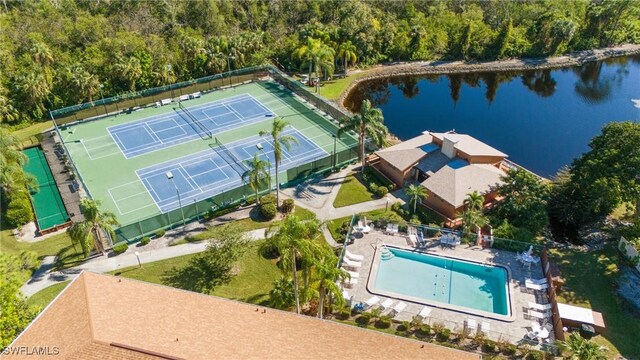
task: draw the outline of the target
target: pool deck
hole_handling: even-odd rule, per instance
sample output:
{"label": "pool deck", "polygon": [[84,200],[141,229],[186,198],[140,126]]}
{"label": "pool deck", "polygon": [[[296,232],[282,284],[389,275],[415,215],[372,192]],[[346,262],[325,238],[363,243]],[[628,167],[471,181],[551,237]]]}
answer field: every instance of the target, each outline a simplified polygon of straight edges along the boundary
{"label": "pool deck", "polygon": [[[526,269],[523,265],[516,261],[516,253],[507,251],[492,249],[482,249],[478,247],[464,244],[458,246],[454,249],[444,249],[440,247],[437,239],[426,239],[429,245],[420,250],[428,253],[469,260],[481,263],[487,263],[505,266],[510,269],[509,289],[514,320],[510,322],[491,319],[472,314],[472,309],[467,313],[435,307],[428,305],[432,310],[430,316],[425,322],[432,324],[438,322],[444,323],[446,327],[457,333],[464,328],[464,324],[467,319],[474,319],[478,325],[484,322],[490,323],[490,331],[486,335],[490,338],[496,340],[507,340],[513,343],[521,342],[525,334],[531,330],[531,325],[536,320],[525,318],[524,311],[529,302],[536,302],[536,295],[525,291],[525,278],[539,279],[543,277],[541,268],[539,264],[533,264],[530,269]],[[364,302],[375,295],[368,291],[367,286],[371,273],[375,252],[376,243],[381,240],[386,244],[408,249],[415,250],[410,244],[408,239],[401,234],[391,236],[377,230],[373,230],[367,234],[358,233],[355,241],[347,246],[347,250],[354,254],[363,255],[362,265],[356,271],[360,274],[357,283],[346,289],[353,298],[352,304]],[[403,299],[393,299],[395,304],[400,300],[407,304],[405,310],[395,315],[394,319],[398,321],[411,321],[413,317],[419,313],[425,305]],[[376,295],[383,301],[387,297]]]}

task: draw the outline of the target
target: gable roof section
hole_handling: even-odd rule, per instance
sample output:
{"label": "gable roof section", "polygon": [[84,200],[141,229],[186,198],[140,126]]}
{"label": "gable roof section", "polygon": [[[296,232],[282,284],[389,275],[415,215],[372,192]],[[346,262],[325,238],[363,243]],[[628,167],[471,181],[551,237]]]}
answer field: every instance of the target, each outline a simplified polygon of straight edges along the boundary
{"label": "gable roof section", "polygon": [[81,358],[124,359],[173,358],[297,358],[377,358],[394,359],[413,358],[480,359],[478,355],[338,323],[248,304],[124,278],[84,272],[62,292],[14,342],[11,346],[60,346],[60,359]]}
{"label": "gable roof section", "polygon": [[457,208],[463,205],[465,199],[470,192],[477,191],[483,195],[490,192],[493,188],[503,183],[500,179],[500,176],[505,175],[503,171],[489,164],[472,164],[456,168],[447,165],[443,167],[432,176],[425,180],[421,185],[448,203]]}
{"label": "gable roof section", "polygon": [[430,133],[433,137],[443,141],[444,138],[449,139],[455,143],[454,148],[471,156],[488,156],[507,157],[507,155],[496,149],[480,141],[469,135],[450,133]]}
{"label": "gable roof section", "polygon": [[383,159],[389,163],[393,166],[403,171],[420,161],[427,153],[422,150],[418,148],[412,148],[410,149],[390,150],[380,151],[376,153],[379,157]]}

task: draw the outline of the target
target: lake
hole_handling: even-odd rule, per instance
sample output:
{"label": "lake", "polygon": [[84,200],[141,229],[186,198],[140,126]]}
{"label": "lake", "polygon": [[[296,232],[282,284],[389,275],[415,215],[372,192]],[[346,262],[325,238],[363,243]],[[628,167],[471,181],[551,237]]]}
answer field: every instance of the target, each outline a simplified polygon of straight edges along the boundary
{"label": "lake", "polygon": [[426,130],[441,132],[450,130],[471,135],[508,154],[511,160],[545,177],[550,177],[559,169],[587,150],[589,141],[600,132],[602,126],[611,121],[640,120],[640,109],[634,107],[631,99],[640,99],[640,56],[630,56],[589,63],[580,66],[546,70],[401,77],[384,78],[362,82],[349,95],[344,105],[355,112],[364,98],[369,99],[384,112],[385,122],[391,133],[404,141]]}

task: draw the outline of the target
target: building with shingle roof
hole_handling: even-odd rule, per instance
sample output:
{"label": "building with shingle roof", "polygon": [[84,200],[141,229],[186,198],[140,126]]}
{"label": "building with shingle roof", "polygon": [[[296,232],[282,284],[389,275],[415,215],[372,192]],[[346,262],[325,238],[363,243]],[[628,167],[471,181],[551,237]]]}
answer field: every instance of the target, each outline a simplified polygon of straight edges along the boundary
{"label": "building with shingle roof", "polygon": [[501,178],[505,173],[507,155],[469,135],[451,132],[439,133],[426,131],[418,136],[374,153],[369,162],[381,173],[400,187],[413,183],[419,183],[427,189],[429,196],[422,202],[449,220],[455,219],[463,209],[463,203],[468,194],[476,191],[485,197],[485,204],[495,201],[497,197],[497,187],[502,184]]}
{"label": "building with shingle roof", "polygon": [[240,302],[114,276],[97,274],[85,271],[72,281],[14,341],[5,351],[6,359],[34,359],[34,351],[47,352],[56,356],[42,356],[60,359],[306,359],[338,358],[361,359],[480,359],[479,355],[357,327]]}

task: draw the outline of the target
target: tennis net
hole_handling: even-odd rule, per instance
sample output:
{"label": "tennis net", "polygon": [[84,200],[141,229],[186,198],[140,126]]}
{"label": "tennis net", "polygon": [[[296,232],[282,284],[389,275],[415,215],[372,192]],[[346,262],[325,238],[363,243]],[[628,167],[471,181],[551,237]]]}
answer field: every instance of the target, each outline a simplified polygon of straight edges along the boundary
{"label": "tennis net", "polygon": [[[225,161],[241,176],[247,171],[249,170],[238,157],[235,156],[223,143],[219,141],[216,136],[215,140],[218,146],[217,147],[223,151],[224,155],[218,152]],[[226,159],[226,157],[230,158],[231,162]],[[234,163],[236,167],[233,166]]]}
{"label": "tennis net", "polygon": [[201,129],[205,134],[209,136],[209,138],[212,138],[213,136],[212,132],[201,123],[196,117],[191,114],[189,110],[182,105],[182,101],[178,103],[180,109],[187,115],[189,119]]}

